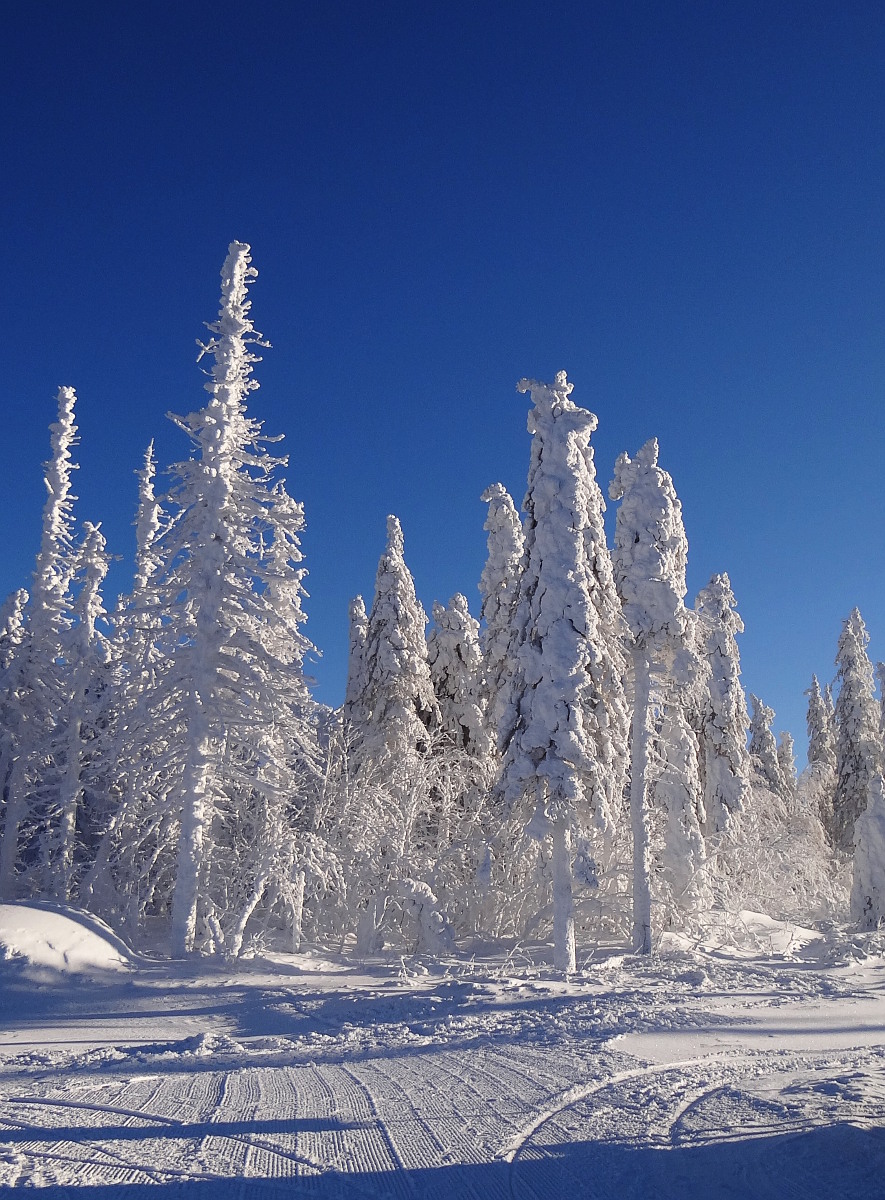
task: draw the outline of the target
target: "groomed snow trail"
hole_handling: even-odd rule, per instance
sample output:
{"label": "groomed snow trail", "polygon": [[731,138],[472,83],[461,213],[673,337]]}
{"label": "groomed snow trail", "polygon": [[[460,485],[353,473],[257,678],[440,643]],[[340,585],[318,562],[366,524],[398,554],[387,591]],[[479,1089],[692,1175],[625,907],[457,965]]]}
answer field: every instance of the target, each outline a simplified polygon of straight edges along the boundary
{"label": "groomed snow trail", "polygon": [[37,976],[6,962],[0,988],[0,1186],[43,1187],[48,1197],[114,1200],[205,1196],[225,1200],[293,1195],[444,1200],[542,1200],[562,1196],[622,1200],[735,1197],[885,1197],[885,969],[880,963],[859,972],[812,963],[673,954],[650,961],[609,957],[568,985],[528,966],[519,978],[454,962],[443,967],[320,960],[309,955],[245,964],[237,972],[141,963],[122,979]]}

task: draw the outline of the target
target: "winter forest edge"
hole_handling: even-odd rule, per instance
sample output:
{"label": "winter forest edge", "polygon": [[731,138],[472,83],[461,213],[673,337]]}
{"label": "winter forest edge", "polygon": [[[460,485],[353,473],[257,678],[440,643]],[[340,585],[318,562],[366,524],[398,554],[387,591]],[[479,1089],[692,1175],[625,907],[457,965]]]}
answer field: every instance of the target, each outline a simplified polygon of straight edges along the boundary
{"label": "winter forest edge", "polygon": [[608,546],[591,439],[598,418],[574,403],[566,375],[517,385],[530,398],[531,457],[522,517],[501,483],[486,489],[488,556],[480,581],[481,621],[472,617],[463,594],[433,608],[430,630],[404,557],[403,530],[391,515],[371,605],[352,600],[347,695],[336,712],[313,701],[305,668],[301,508],[280,478],[286,462],[246,408],[262,338],[252,324],[247,290],[255,275],[248,245],[234,242],[222,270],[221,307],[199,356],[209,362],[206,407],[173,420],[191,441],[191,456],[174,465],[169,492],[157,497],[152,446],[140,471],[133,589],[107,612],[101,594],[109,559],[100,526],[85,522],[76,533],[72,491],[75,392],[62,386],[52,432],[42,536],[31,586],[8,597],[0,621],[0,900],[48,900],[79,905],[104,918],[132,943],[234,958],[272,945],[297,951],[305,941],[444,956],[460,945],[521,939],[552,942],[554,968],[574,972],[578,948],[615,938],[646,955],[664,933],[728,936],[743,909],[797,922],[848,921],[870,931],[885,919],[885,665],[878,663],[879,704],[864,622],[856,608],[843,623],[833,687],[812,678],[808,692],[808,767],[797,777],[791,736],[774,740],[771,709],[742,689],[737,635],[744,631],[727,575],[716,575],[686,607],[687,545],[678,497],[653,439],[615,464],[608,497],[617,504],[614,545]]}

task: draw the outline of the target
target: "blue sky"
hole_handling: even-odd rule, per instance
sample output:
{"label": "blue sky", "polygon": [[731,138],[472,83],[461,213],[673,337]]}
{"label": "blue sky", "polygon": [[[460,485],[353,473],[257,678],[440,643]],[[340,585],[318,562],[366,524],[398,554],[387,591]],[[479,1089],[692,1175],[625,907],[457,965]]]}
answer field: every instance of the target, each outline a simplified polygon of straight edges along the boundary
{"label": "blue sky", "polygon": [[880,3],[763,2],[385,3],[48,4],[37,1],[5,14],[1,75],[5,362],[0,474],[4,538],[0,591],[28,583],[38,542],[49,424],[59,383],[79,390],[79,518],[100,521],[117,555],[110,594],[129,585],[136,469],[152,436],[164,465],[188,453],[183,437],[164,416],[202,405],[195,341],[217,309],[218,272],[231,239],[249,241],[260,277],[253,289],[255,322],[274,344],[258,369],[252,412],[287,440],[290,492],[306,504],[309,632],[325,656],[315,668],[320,699],[342,699],[350,595],[371,593],[388,511],[402,518],[408,559],[425,606],[463,590],[475,611],[485,549],[483,489],[498,478],[521,500],[528,465],[527,404],[514,383],[567,369],[578,401],[600,416],[594,446],[604,488],[617,454],[656,435],[685,509],[692,596],[716,570],[729,572],[748,629],[742,641],[745,684],[777,709],[776,729],[791,728],[804,753],[804,690],[813,671],[829,680],[841,621],[857,603],[871,632],[873,657],[885,657],[882,472],[885,372],[885,10]]}

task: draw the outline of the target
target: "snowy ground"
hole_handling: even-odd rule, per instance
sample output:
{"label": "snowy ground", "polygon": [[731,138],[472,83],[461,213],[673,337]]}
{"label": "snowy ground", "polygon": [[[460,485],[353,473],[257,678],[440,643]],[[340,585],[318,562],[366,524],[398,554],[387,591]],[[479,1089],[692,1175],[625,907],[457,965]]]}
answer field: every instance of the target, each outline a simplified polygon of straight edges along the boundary
{"label": "snowy ground", "polygon": [[171,1196],[235,1198],[284,1196],[437,1198],[604,1198],[885,1197],[885,961],[866,946],[829,941],[748,916],[744,950],[697,950],[674,946],[648,963],[611,951],[594,955],[574,982],[564,984],[525,952],[436,965],[409,960],[280,955],[231,967],[173,964],[136,958],[99,924],[84,916],[0,905],[0,1185],[43,1187],[49,1196],[133,1200]]}

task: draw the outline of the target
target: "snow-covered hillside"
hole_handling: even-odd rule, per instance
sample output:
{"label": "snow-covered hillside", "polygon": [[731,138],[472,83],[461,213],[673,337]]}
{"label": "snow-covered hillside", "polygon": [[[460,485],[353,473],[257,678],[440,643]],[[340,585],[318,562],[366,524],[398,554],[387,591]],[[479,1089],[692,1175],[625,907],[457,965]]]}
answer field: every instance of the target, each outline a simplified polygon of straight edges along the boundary
{"label": "snow-covered hillside", "polygon": [[864,1197],[885,1196],[885,961],[877,934],[839,940],[745,913],[719,946],[695,947],[671,937],[651,959],[598,949],[567,984],[542,965],[549,948],[514,948],[509,953],[438,961],[375,957],[360,961],[312,952],[239,961],[235,969],[204,960],[187,964],[137,958],[77,911],[6,905],[0,911],[0,1185],[41,1187],[49,1198],[144,1200],[148,1197],[343,1197],[548,1198]]}

